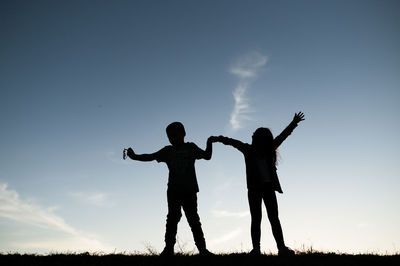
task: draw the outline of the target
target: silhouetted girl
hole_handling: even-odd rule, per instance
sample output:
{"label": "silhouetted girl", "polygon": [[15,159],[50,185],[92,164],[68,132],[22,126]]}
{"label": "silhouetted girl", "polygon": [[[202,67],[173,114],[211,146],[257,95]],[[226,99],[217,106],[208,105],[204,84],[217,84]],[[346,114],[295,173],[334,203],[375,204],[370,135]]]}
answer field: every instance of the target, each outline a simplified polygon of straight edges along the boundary
{"label": "silhouetted girl", "polygon": [[299,122],[304,120],[304,114],[300,112],[295,114],[292,122],[284,129],[280,135],[274,138],[271,132],[268,128],[259,128],[253,133],[251,145],[240,141],[222,136],[216,137],[216,141],[228,145],[232,146],[242,152],[245,158],[247,186],[248,190],[248,198],[251,216],[251,233],[253,249],[250,253],[256,255],[260,254],[260,236],[261,232],[262,200],[264,201],[274,237],[279,251],[279,255],[293,255],[294,251],[285,246],[281,225],[278,216],[278,206],[275,191],[283,194],[276,171],[276,150],[281,144],[292,132],[297,126]]}

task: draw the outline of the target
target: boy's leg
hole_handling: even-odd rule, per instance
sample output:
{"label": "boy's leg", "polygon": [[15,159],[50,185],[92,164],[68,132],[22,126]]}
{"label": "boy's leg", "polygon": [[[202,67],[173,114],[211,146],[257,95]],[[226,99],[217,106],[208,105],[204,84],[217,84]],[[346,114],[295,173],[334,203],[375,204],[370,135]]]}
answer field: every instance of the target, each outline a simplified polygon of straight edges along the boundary
{"label": "boy's leg", "polygon": [[267,186],[264,190],[263,195],[264,202],[266,207],[268,216],[272,229],[273,235],[275,239],[278,249],[284,248],[285,247],[282,229],[278,215],[278,205],[275,192],[272,188],[268,187]]}
{"label": "boy's leg", "polygon": [[262,211],[261,207],[262,203],[262,197],[261,192],[254,190],[248,190],[248,200],[250,209],[251,219],[251,235],[253,247],[254,252],[252,251],[254,253],[259,253],[260,249],[260,245],[261,225]]}
{"label": "boy's leg", "polygon": [[166,228],[165,239],[166,249],[172,249],[172,252],[176,241],[177,227],[177,225],[180,220],[182,215],[181,212],[181,201],[179,196],[180,195],[170,191],[167,191],[168,212],[166,222]]}
{"label": "boy's leg", "polygon": [[190,226],[192,231],[195,243],[199,251],[201,252],[206,250],[206,244],[204,236],[201,225],[200,218],[198,214],[197,205],[197,197],[196,193],[186,194],[183,199],[182,206],[185,212],[185,215]]}

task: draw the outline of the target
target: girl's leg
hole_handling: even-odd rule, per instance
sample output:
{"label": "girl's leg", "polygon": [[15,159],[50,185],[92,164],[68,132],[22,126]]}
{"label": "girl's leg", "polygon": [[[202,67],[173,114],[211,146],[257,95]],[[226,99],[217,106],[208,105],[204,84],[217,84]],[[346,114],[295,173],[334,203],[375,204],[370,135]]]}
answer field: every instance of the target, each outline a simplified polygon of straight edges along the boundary
{"label": "girl's leg", "polygon": [[264,202],[266,207],[268,216],[272,229],[273,234],[277,245],[278,249],[281,249],[285,247],[285,245],[281,226],[280,221],[278,215],[278,206],[275,191],[271,188],[267,187],[264,189],[263,196]]}
{"label": "girl's leg", "polygon": [[253,250],[258,251],[260,250],[260,245],[261,225],[262,211],[261,207],[262,203],[262,197],[261,192],[252,190],[248,190],[248,198],[250,210],[251,218],[251,235],[253,247]]}

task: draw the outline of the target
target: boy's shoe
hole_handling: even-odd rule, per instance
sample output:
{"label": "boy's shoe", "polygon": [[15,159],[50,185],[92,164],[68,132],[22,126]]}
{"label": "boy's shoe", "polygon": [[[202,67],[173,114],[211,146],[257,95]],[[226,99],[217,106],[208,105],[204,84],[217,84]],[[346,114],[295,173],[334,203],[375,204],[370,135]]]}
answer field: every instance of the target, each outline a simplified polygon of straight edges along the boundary
{"label": "boy's shoe", "polygon": [[169,247],[165,247],[161,253],[160,254],[161,257],[169,257],[174,255],[174,248],[172,247],[173,248]]}
{"label": "boy's shoe", "polygon": [[253,248],[249,253],[249,255],[254,256],[260,256],[261,254],[261,253],[260,249],[255,249]]}
{"label": "boy's shoe", "polygon": [[206,249],[201,249],[203,250],[199,250],[199,255],[204,256],[215,256],[215,254],[211,252]]}
{"label": "boy's shoe", "polygon": [[278,252],[278,256],[291,256],[295,255],[295,252],[291,249],[285,246],[281,248],[280,248]]}

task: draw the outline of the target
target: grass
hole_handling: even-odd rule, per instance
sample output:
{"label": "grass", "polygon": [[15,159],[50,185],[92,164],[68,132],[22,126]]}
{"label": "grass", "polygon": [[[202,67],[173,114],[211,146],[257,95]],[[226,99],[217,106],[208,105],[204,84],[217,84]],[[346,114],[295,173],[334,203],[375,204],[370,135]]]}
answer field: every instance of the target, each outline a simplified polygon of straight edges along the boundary
{"label": "grass", "polygon": [[339,266],[356,265],[375,265],[379,266],[388,265],[400,265],[400,254],[390,255],[364,254],[352,254],[321,252],[310,250],[305,251],[296,251],[296,255],[291,257],[279,257],[273,254],[270,254],[253,257],[243,253],[218,254],[211,257],[204,257],[191,253],[178,253],[173,257],[166,259],[151,253],[119,253],[113,254],[91,253],[55,253],[47,255],[27,254],[0,254],[0,265],[9,266],[19,265],[30,266],[44,266],[48,265],[57,266],[71,265],[78,266],[94,266],[119,265],[123,266],[127,265],[132,266],[175,265],[189,265],[187,266],[204,265],[209,266],[216,265],[220,266],[227,265],[237,266],[242,265],[264,265],[273,266],[277,265],[281,266],[286,265],[335,265]]}

